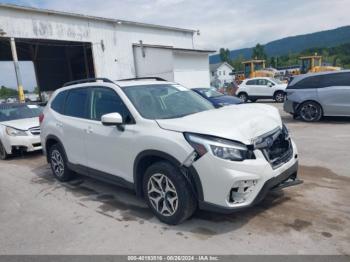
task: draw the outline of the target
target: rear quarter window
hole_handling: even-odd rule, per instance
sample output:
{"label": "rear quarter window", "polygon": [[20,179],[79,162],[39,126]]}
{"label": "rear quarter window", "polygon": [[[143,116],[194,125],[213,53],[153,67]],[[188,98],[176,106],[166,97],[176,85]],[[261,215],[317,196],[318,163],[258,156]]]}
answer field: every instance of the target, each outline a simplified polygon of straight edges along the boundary
{"label": "rear quarter window", "polygon": [[320,87],[343,86],[350,86],[350,73],[332,73],[334,74],[329,74],[321,76]]}
{"label": "rear quarter window", "polygon": [[58,93],[55,97],[51,103],[51,108],[55,111],[61,114],[63,114],[64,107],[64,103],[66,98],[67,91],[63,91],[63,92]]}

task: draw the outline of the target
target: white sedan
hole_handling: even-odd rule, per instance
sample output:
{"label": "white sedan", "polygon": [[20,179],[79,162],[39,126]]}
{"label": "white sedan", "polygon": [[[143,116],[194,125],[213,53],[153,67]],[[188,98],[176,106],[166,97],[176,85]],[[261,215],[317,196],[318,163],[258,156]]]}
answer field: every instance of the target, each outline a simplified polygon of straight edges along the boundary
{"label": "white sedan", "polygon": [[16,151],[24,151],[29,152],[43,149],[42,148],[40,138],[40,133],[39,116],[42,112],[42,108],[36,105],[22,104],[12,104],[0,104],[0,159],[5,160],[10,155]]}

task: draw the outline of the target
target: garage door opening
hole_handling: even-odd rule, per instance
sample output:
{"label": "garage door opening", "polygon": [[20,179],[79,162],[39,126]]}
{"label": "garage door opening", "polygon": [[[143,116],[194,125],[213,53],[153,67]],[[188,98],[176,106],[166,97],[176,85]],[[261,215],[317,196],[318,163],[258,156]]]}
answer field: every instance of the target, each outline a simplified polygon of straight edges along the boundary
{"label": "garage door opening", "polygon": [[[66,82],[86,78],[95,77],[95,73],[93,60],[91,43],[46,40],[30,39],[15,39],[18,58],[20,66],[24,90],[32,92],[36,85],[39,92],[44,92],[49,93],[61,87]],[[13,87],[13,84],[8,84],[9,79],[13,79],[14,71],[13,63],[11,68],[12,56],[10,44],[10,39],[2,38],[0,42],[0,85]],[[32,79],[29,82],[27,78]],[[29,86],[26,87],[26,82]]]}

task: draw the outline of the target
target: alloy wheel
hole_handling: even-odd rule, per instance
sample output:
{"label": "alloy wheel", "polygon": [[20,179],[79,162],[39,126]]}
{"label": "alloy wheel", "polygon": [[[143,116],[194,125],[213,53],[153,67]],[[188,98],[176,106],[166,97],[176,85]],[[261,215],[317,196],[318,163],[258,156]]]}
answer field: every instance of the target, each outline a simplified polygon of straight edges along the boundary
{"label": "alloy wheel", "polygon": [[277,93],[275,99],[277,102],[284,102],[285,98],[285,95],[282,93]]}
{"label": "alloy wheel", "polygon": [[149,180],[147,185],[148,195],[150,202],[154,209],[160,214],[164,216],[171,216],[177,211],[178,205],[178,195],[175,187],[171,180],[167,176],[158,173],[151,176]]}
{"label": "alloy wheel", "polygon": [[240,94],[239,97],[241,99],[245,102],[247,102],[248,98],[246,94]]}
{"label": "alloy wheel", "polygon": [[58,150],[57,150],[56,149],[51,152],[51,164],[54,172],[56,176],[61,177],[64,173],[64,161],[61,154]]}
{"label": "alloy wheel", "polygon": [[303,105],[300,110],[300,115],[304,120],[309,121],[315,121],[319,119],[321,113],[319,108],[318,107],[311,103],[306,103],[308,104]]}

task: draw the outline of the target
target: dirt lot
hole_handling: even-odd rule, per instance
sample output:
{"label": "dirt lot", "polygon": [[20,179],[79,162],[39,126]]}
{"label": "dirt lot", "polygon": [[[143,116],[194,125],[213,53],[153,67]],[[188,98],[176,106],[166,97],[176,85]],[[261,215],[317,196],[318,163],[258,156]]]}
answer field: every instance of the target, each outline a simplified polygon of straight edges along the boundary
{"label": "dirt lot", "polygon": [[304,181],[303,185],[286,189],[282,192],[272,193],[259,205],[248,210],[230,215],[221,215],[205,212],[197,212],[192,219],[179,226],[168,226],[159,222],[151,213],[142,201],[134,196],[130,191],[90,179],[81,177],[69,183],[60,183],[54,180],[44,158],[38,152],[0,162],[0,254],[176,254],[340,254],[350,254],[350,160],[348,150],[350,146],[350,119],[327,119],[320,123],[308,124],[294,120],[282,112],[283,118],[298,146],[300,159],[300,176]]}

